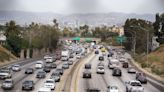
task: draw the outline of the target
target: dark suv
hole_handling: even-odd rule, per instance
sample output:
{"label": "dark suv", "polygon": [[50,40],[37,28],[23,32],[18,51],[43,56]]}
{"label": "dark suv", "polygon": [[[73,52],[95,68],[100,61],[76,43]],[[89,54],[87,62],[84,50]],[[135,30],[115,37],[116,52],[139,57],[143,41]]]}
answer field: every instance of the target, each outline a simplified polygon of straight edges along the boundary
{"label": "dark suv", "polygon": [[145,83],[146,84],[147,83],[147,79],[145,73],[139,72],[137,73],[136,74],[136,80],[140,81],[141,83]]}
{"label": "dark suv", "polygon": [[85,64],[85,69],[91,69],[91,64]]}
{"label": "dark suv", "polygon": [[99,54],[99,51],[97,50],[96,49],[95,54]]}
{"label": "dark suv", "polygon": [[121,69],[117,68],[114,68],[113,71],[112,75],[115,76],[121,76],[122,74]]}
{"label": "dark suv", "polygon": [[99,56],[99,61],[104,61],[104,57],[103,56]]}
{"label": "dark suv", "polygon": [[22,85],[22,90],[33,90],[34,88],[34,82],[31,80],[27,80],[23,82]]}

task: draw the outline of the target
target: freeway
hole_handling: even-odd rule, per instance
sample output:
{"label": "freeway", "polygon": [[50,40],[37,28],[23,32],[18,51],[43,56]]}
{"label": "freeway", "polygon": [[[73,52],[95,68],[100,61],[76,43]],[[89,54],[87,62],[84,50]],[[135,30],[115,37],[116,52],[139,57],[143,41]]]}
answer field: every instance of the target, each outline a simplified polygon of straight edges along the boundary
{"label": "freeway", "polygon": [[[120,68],[122,72],[122,76],[121,77],[117,77],[112,75],[112,70],[108,68],[108,60],[107,56],[104,56],[104,61],[99,61],[99,56],[102,56],[102,54],[100,50],[99,49],[99,54],[96,54],[93,52],[81,59],[76,59],[76,54],[75,56],[72,60],[74,61],[74,65],[72,65],[69,69],[65,70],[63,75],[61,78],[60,82],[58,82],[57,81],[55,90],[51,92],[86,92],[86,89],[95,88],[96,88],[102,91],[99,92],[107,92],[107,88],[109,85],[113,85],[117,86],[120,90],[120,92],[126,92],[125,81],[134,80],[135,80],[135,74],[131,74],[127,73],[127,69],[126,68],[122,68],[122,65],[120,61],[119,64],[119,68]],[[36,60],[32,61],[29,61],[31,62],[21,64],[21,71],[17,72],[13,72],[12,78],[14,81],[14,89],[10,90],[4,90],[0,88],[0,92],[28,92],[26,91],[22,91],[22,82],[26,80],[33,80],[35,84],[35,87],[33,91],[30,92],[37,92],[39,88],[43,87],[45,80],[50,78],[51,75],[53,71],[57,70],[55,69],[51,69],[51,72],[46,74],[46,78],[42,79],[38,79],[36,78],[36,74],[40,69],[34,69],[34,73],[29,75],[25,74],[24,73],[25,69],[30,67],[33,68],[35,67]],[[91,69],[92,77],[93,78],[89,79],[83,78],[83,72],[85,71],[84,66],[86,63],[90,63],[92,67]],[[147,84],[143,84],[144,90],[144,92],[161,92],[163,91],[159,89],[154,86],[150,83],[148,82]],[[100,62],[104,63],[105,67],[105,74],[97,74],[97,66]],[[61,68],[63,64],[64,63],[60,60],[58,60],[54,63],[56,63],[58,68],[60,67]],[[129,54],[125,52],[124,56],[125,58],[129,58]],[[115,52],[113,57],[118,57],[117,52],[116,54]],[[3,80],[0,80],[0,87],[1,85]]]}
{"label": "freeway", "polygon": [[[97,88],[101,90],[101,92],[106,92],[107,90],[107,86],[110,85],[114,85],[118,86],[118,87],[120,90],[120,92],[126,92],[125,81],[131,80],[135,80],[135,74],[131,74],[127,73],[127,69],[121,67],[121,64],[119,64],[119,68],[120,67],[122,72],[122,76],[120,77],[118,77],[112,76],[112,70],[108,68],[108,62],[107,57],[105,57],[105,61],[101,61],[105,64],[105,74],[97,74],[96,72],[96,68],[99,62],[98,58],[101,54],[97,55],[96,55],[90,60],[85,63],[90,62],[92,66],[91,73],[92,71],[92,78],[90,79],[86,79],[82,78],[82,72],[85,70],[83,65],[82,67],[81,65],[81,69],[79,69],[79,73],[80,72],[77,79],[78,81],[78,85],[76,86],[78,86],[77,90],[73,91],[76,92],[86,92],[86,89],[93,88]],[[144,90],[144,92],[161,92],[163,91],[156,88],[148,82],[147,84],[143,84]],[[127,55],[126,56],[127,52],[125,55],[125,57],[129,55]],[[117,55],[116,52],[115,55]],[[76,80],[75,78],[74,80]]]}

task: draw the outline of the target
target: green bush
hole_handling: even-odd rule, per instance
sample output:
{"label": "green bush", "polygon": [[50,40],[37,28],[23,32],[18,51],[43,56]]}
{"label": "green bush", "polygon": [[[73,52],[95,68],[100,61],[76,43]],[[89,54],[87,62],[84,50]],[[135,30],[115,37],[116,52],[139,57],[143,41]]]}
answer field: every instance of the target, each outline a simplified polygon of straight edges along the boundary
{"label": "green bush", "polygon": [[141,62],[141,67],[144,68],[148,67],[147,66],[147,65],[144,61],[142,64]]}

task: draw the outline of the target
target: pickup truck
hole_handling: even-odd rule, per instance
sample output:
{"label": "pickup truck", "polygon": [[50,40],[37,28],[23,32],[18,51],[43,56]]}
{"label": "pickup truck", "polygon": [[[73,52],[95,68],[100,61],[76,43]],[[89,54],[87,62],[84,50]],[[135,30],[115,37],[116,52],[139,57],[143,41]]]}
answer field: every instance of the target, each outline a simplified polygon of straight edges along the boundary
{"label": "pickup truck", "polygon": [[0,69],[0,79],[2,79],[11,78],[12,76],[10,69]]}
{"label": "pickup truck", "polygon": [[126,92],[144,92],[144,88],[142,86],[141,82],[136,80],[130,80],[132,81],[125,82],[126,88]]}

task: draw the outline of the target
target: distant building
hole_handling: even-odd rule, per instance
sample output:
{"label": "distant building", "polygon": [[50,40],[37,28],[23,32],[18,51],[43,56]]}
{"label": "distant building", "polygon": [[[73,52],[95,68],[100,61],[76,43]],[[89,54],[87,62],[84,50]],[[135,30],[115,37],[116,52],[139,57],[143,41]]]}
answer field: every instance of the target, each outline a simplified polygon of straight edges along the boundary
{"label": "distant building", "polygon": [[124,29],[125,28],[121,27],[112,26],[109,30],[109,31],[114,32],[119,34],[119,36],[125,35],[124,34]]}
{"label": "distant building", "polygon": [[0,45],[2,45],[6,43],[6,36],[4,35],[4,31],[0,31]]}

